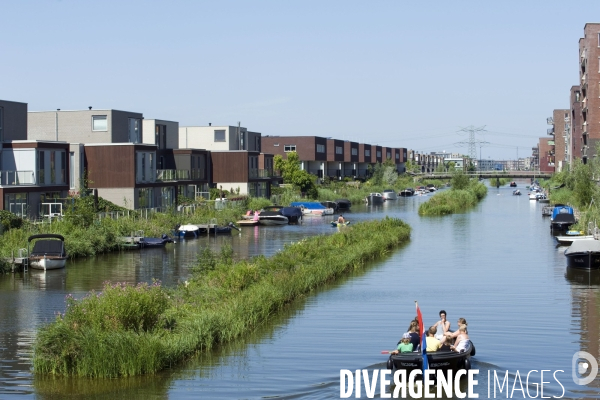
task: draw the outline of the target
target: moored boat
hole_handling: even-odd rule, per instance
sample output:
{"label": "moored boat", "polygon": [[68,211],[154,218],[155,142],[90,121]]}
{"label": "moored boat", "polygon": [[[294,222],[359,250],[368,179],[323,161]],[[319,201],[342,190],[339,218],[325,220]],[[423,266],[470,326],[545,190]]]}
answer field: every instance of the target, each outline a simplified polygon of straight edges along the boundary
{"label": "moored boat", "polygon": [[184,224],[186,225],[181,225],[176,229],[177,231],[177,235],[181,237],[197,237],[200,232],[200,227],[196,225],[190,224]]}
{"label": "moored boat", "polygon": [[31,268],[45,270],[65,268],[67,257],[66,250],[64,244],[64,238],[62,235],[54,234],[37,234],[29,236],[28,241],[28,248],[32,241],[35,241],[32,250],[28,250],[29,256],[29,265]]}
{"label": "moored boat", "polygon": [[292,202],[291,205],[293,207],[298,207],[301,209],[303,216],[314,216],[333,215],[334,211],[333,209],[325,207],[321,203],[315,202]]}
{"label": "moored boat", "polygon": [[285,225],[289,223],[289,219],[277,211],[263,211],[259,213],[259,225]]}
{"label": "moored boat", "polygon": [[324,201],[320,203],[320,204],[327,208],[330,208],[334,210],[334,212],[337,211],[338,207],[338,206],[337,202],[333,201]]}
{"label": "moored boat", "polygon": [[277,212],[284,216],[288,218],[288,223],[293,224],[300,223],[303,215],[302,210],[298,207],[287,207],[275,205],[273,206],[268,206],[264,208],[264,211],[270,211]]}
{"label": "moored boat", "polygon": [[338,210],[347,210],[351,208],[351,202],[347,199],[338,199],[334,201],[337,205]]}
{"label": "moored boat", "polygon": [[567,231],[572,225],[576,223],[576,220],[574,214],[558,214],[551,222],[551,231]]}
{"label": "moored boat", "polygon": [[382,205],[384,201],[384,196],[380,193],[370,193],[366,198],[366,200],[367,204],[372,205]]}
{"label": "moored boat", "polygon": [[154,238],[144,237],[143,240],[144,245],[142,246],[145,248],[150,248],[163,247],[168,243],[173,243],[173,240],[165,234],[164,234],[159,238]]}
{"label": "moored boat", "polygon": [[575,241],[566,249],[564,253],[567,259],[567,267],[571,268],[591,270],[594,269],[600,269],[600,241],[592,239],[580,240]]}
{"label": "moored boat", "polygon": [[397,200],[397,194],[395,190],[391,189],[385,189],[382,194],[385,199],[388,200]]}
{"label": "moored boat", "polygon": [[413,188],[407,188],[403,190],[398,194],[403,197],[408,197],[413,196],[415,192]]}

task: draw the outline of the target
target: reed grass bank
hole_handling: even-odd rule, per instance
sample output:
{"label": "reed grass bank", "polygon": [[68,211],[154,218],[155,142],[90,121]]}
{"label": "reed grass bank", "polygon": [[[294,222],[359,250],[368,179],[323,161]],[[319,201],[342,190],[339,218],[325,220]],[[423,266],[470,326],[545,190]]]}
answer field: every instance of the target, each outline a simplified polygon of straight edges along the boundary
{"label": "reed grass bank", "polygon": [[39,330],[34,348],[33,368],[36,373],[86,377],[113,377],[151,374],[171,366],[193,355],[246,334],[262,324],[292,301],[309,293],[320,286],[354,270],[361,269],[370,261],[379,258],[410,238],[410,226],[398,219],[386,218],[382,220],[359,223],[334,234],[315,237],[285,246],[283,250],[269,259],[261,256],[234,263],[231,248],[224,248],[219,255],[206,250],[201,254],[189,280],[174,289],[163,288],[160,284],[131,286],[116,284],[107,284],[101,293],[92,293],[80,300],[67,298],[67,310],[53,322]]}
{"label": "reed grass bank", "polygon": [[468,183],[459,189],[453,187],[449,190],[437,193],[427,201],[421,204],[418,211],[419,215],[426,216],[434,216],[445,215],[463,212],[474,206],[486,196],[487,192],[487,187],[482,183],[472,178]]}

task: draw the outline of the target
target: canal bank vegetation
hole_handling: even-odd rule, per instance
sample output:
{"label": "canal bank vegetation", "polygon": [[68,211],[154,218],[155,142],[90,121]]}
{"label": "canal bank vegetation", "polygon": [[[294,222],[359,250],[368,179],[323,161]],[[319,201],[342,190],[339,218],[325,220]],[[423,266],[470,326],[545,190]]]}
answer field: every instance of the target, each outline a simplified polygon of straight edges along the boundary
{"label": "canal bank vegetation", "polygon": [[[579,159],[574,160],[573,165],[569,168],[568,166],[562,171],[553,175],[551,179],[541,183],[549,192],[549,197],[552,204],[566,204],[570,205],[577,210],[579,215],[578,223],[572,227],[578,230],[586,230],[590,222],[595,225],[600,224],[600,189],[599,185],[600,179],[600,162],[596,157],[589,159],[587,164],[583,164]],[[596,151],[600,151],[598,145]]]}
{"label": "canal bank vegetation", "polygon": [[114,377],[150,374],[172,366],[196,354],[249,333],[294,300],[306,295],[320,286],[352,271],[364,268],[370,261],[380,258],[410,238],[410,227],[400,219],[386,218],[382,220],[359,223],[332,235],[317,236],[288,245],[272,257],[259,256],[252,259],[234,262],[230,248],[225,248],[218,254],[205,251],[199,258],[188,281],[173,289],[166,289],[159,284],[130,286],[122,284],[107,284],[101,293],[93,292],[79,300],[68,297],[66,311],[53,322],[41,328],[37,336],[34,348],[33,366],[35,373],[85,377]]}
{"label": "canal bank vegetation", "polygon": [[457,171],[453,175],[451,182],[451,189],[438,193],[419,206],[418,214],[424,216],[437,216],[463,212],[479,203],[487,194],[487,187],[476,179],[471,179],[461,171]]}

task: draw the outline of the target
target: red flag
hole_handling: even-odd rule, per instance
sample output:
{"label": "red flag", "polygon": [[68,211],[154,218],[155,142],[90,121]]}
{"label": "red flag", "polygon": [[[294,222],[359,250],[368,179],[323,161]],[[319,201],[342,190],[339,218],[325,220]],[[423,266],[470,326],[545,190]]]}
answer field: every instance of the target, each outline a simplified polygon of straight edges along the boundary
{"label": "red flag", "polygon": [[415,301],[417,316],[418,321],[419,325],[419,337],[422,337],[424,332],[425,332],[423,322],[422,314],[418,305],[418,303],[419,302]]}

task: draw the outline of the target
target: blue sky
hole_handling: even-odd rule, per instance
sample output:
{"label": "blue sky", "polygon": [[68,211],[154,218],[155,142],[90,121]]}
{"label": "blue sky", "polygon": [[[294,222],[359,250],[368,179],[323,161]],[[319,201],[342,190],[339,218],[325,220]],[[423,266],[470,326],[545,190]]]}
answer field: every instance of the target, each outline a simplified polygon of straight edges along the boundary
{"label": "blue sky", "polygon": [[561,1],[441,1],[417,2],[397,1],[90,1],[4,1],[0,15],[0,99],[27,102],[31,111],[62,109],[110,108],[144,113],[144,117],[178,121],[181,126],[204,125],[241,125],[265,135],[315,135],[418,150],[468,153],[468,148],[454,145],[468,138],[456,132],[466,126],[485,126],[488,132],[480,138],[490,143],[481,149],[483,158],[516,158],[530,155],[538,137],[546,136],[546,121],[553,109],[568,108],[570,86],[578,84],[578,42],[586,22],[600,22],[599,0]]}

